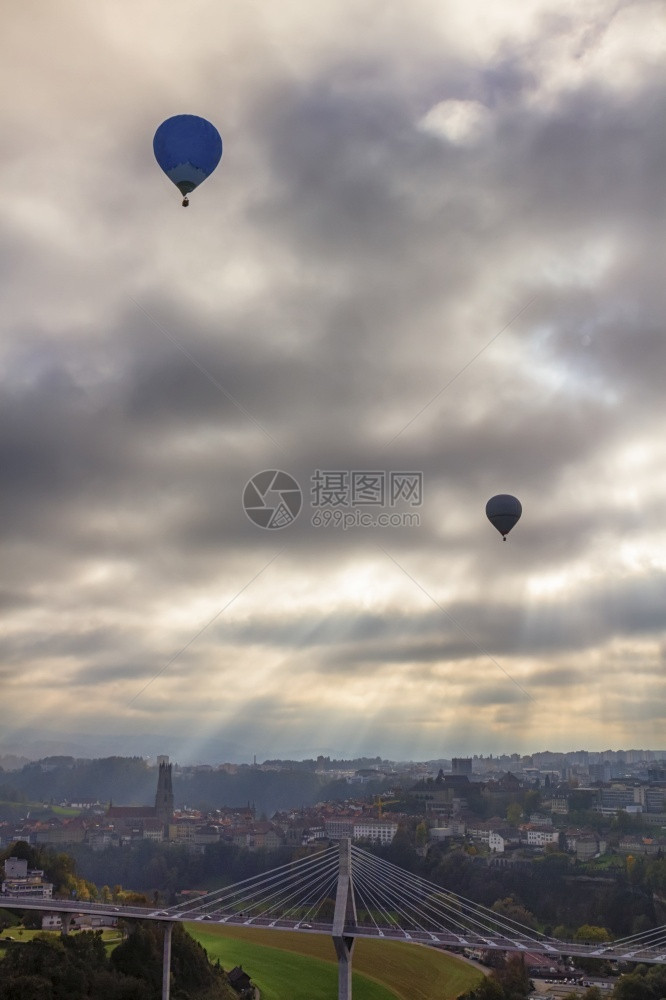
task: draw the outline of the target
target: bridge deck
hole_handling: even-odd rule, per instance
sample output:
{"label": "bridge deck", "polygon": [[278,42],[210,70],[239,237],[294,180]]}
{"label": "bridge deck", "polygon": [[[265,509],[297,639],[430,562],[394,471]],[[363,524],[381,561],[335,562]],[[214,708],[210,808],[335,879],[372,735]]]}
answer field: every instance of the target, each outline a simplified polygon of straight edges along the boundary
{"label": "bridge deck", "polygon": [[[564,955],[574,957],[659,964],[666,963],[666,944],[662,943],[653,947],[641,947],[638,942],[628,946],[577,942],[538,938],[513,938],[501,934],[455,933],[447,930],[405,929],[395,926],[345,924],[344,935],[351,938],[359,937],[400,941],[455,951],[475,949],[544,954],[554,958]],[[0,907],[7,909],[37,910],[47,913],[76,914],[116,918],[148,920],[166,923],[180,922],[185,923],[203,922],[219,926],[237,926],[333,936],[333,921],[308,921],[284,917],[247,917],[236,912],[201,913],[194,909],[178,911],[135,906],[81,902],[77,900],[24,898],[1,894]]]}

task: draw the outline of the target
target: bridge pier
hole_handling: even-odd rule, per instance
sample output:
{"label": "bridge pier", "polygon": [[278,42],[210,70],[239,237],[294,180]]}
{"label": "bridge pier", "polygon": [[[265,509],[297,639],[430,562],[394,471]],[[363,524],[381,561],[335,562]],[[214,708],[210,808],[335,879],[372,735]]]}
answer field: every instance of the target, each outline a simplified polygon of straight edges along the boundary
{"label": "bridge pier", "polygon": [[339,869],[333,926],[333,941],[338,959],[338,1000],[352,1000],[352,955],[356,937],[344,933],[345,926],[356,926],[357,918],[351,870],[351,840],[345,837],[340,843]]}
{"label": "bridge pier", "polygon": [[162,996],[162,1000],[169,1000],[170,994],[170,976],[171,948],[173,924],[169,922],[164,925],[163,962]]}
{"label": "bridge pier", "polygon": [[338,1000],[352,1000],[352,954],[355,941],[355,937],[333,938],[338,958]]}

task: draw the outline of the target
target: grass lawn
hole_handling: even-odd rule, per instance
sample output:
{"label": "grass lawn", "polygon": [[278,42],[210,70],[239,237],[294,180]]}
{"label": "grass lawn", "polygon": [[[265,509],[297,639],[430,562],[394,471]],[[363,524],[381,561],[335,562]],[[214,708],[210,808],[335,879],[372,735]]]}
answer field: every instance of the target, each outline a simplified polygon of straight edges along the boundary
{"label": "grass lawn", "polygon": [[613,869],[626,870],[626,855],[621,855],[608,853],[598,858],[593,859],[587,863],[588,874],[593,874],[597,870],[603,871],[607,869]]}
{"label": "grass lawn", "polygon": [[103,932],[103,940],[107,957],[108,958],[111,953],[123,940],[122,934],[115,930],[110,929]]}
{"label": "grass lawn", "polygon": [[60,806],[54,806],[46,807],[50,808],[51,812],[58,816],[69,818],[77,817],[81,814],[82,810],[77,808]]}
{"label": "grass lawn", "polygon": [[[9,938],[13,938],[15,943],[25,943],[31,941],[36,935],[40,934],[49,933],[55,935],[60,935],[60,930],[51,930],[47,931],[39,930],[27,929],[20,927],[10,927],[5,930],[0,932],[0,955],[4,954],[5,949],[4,942]],[[111,928],[102,928],[102,938],[108,954],[114,947],[122,941],[122,935],[118,930]],[[81,933],[77,930],[73,930],[68,933],[73,934]]]}
{"label": "grass lawn", "polygon": [[[331,938],[324,936],[244,928],[206,927],[196,923],[187,925],[188,930],[206,949],[211,959],[219,958],[225,970],[241,964],[261,990],[262,1000],[326,1000],[337,993],[337,961]],[[358,939],[353,954],[353,993],[355,1000],[449,1000],[478,983],[483,974],[470,965],[440,951],[406,943]]]}
{"label": "grass lawn", "polygon": [[35,802],[18,802],[11,800],[0,800],[0,805],[10,806],[21,812],[28,810],[41,812],[45,811],[61,817],[70,818],[81,815],[82,810],[77,808],[58,806],[55,805],[51,806],[45,803]]}
{"label": "grass lawn", "polygon": [[[43,933],[41,930],[26,929],[22,927],[10,927],[0,933],[0,942],[1,944],[4,937],[6,939],[11,937],[16,942],[27,942],[32,940],[35,936],[35,935]],[[53,933],[60,933],[59,931]]]}

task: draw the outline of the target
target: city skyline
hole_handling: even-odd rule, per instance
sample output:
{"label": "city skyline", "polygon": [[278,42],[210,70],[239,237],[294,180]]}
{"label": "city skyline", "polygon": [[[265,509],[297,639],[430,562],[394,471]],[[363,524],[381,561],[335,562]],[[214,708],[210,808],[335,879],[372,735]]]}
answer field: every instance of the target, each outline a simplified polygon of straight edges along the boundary
{"label": "city skyline", "polygon": [[[11,758],[35,761],[60,756],[69,756],[81,759],[103,759],[109,757],[143,757],[147,764],[157,767],[163,762],[172,762],[178,767],[204,766],[247,765],[261,766],[276,760],[300,762],[317,760],[322,757],[324,761],[347,761],[354,760],[342,751],[315,752],[310,756],[263,757],[255,753],[248,758],[223,758],[213,741],[206,745],[213,756],[206,759],[179,756],[178,742],[171,742],[169,755],[164,753],[164,737],[151,736],[138,738],[159,743],[158,749],[151,748],[151,752],[141,752],[138,739],[136,746],[124,736],[73,734],[69,739],[8,743],[0,740],[0,767],[4,760]],[[579,758],[568,762],[582,764],[606,761],[633,764],[666,760],[666,749],[639,748],[635,747],[592,749],[580,747],[558,751],[542,749],[519,752],[515,750],[480,752],[471,751],[463,755],[451,752],[420,760],[392,758],[379,752],[369,752],[355,758],[401,765],[448,762],[483,761],[536,761],[545,765],[548,757],[563,758]]]}
{"label": "city skyline", "polygon": [[[422,0],[408,6],[290,0],[274,10],[197,0],[187,11],[153,0],[104,8],[74,0],[64,9],[32,0],[12,5],[4,22],[5,127],[0,172],[5,198],[0,244],[3,303],[0,484],[3,625],[0,662],[0,742],[91,739],[154,753],[173,744],[192,760],[209,751],[245,760],[328,753],[418,760],[547,746],[660,744],[666,718],[666,601],[664,317],[666,26],[657,2],[445,4]],[[223,161],[181,209],[179,194],[155,163],[151,140],[162,120],[182,112],[207,117],[223,135]],[[489,497],[506,493],[519,497],[523,515],[504,544],[484,514]],[[262,503],[275,512],[281,527],[261,527]]]}

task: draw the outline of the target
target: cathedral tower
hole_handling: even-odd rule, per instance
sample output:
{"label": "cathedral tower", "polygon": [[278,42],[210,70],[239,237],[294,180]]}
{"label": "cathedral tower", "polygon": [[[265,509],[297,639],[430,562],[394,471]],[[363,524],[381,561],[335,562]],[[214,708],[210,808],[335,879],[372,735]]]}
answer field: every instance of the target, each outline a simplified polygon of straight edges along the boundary
{"label": "cathedral tower", "polygon": [[163,760],[159,763],[158,781],[155,802],[155,817],[168,825],[173,820],[174,800],[172,785],[172,765]]}

